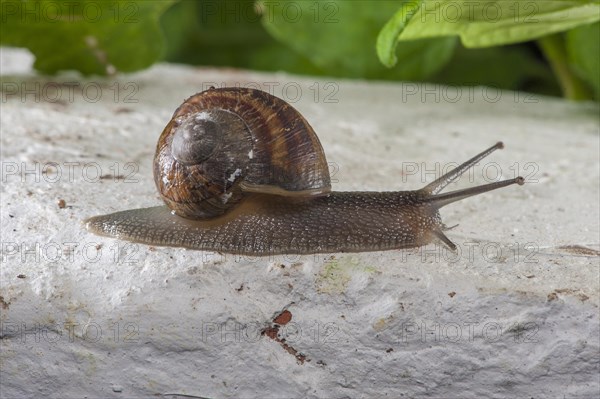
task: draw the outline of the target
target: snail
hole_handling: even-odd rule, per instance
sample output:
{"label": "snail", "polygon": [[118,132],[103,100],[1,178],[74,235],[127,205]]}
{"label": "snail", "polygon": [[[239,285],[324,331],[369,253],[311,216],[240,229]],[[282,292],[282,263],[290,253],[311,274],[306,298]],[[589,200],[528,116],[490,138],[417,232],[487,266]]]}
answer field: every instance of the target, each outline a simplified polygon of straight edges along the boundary
{"label": "snail", "polygon": [[90,218],[85,221],[87,229],[96,234],[157,246],[169,246],[247,255],[299,254],[378,251],[417,247],[439,241],[454,251],[456,247],[444,233],[448,228],[441,220],[439,209],[458,200],[514,184],[523,185],[524,179],[519,177],[446,193],[439,193],[449,184],[482,159],[504,145],[499,142],[419,190],[380,192],[332,192],[326,159],[318,138],[310,125],[300,113],[285,101],[260,90],[239,88],[212,88],[188,98],[176,111],[159,138],[154,159],[154,178],[156,186],[166,206],[129,210]]}

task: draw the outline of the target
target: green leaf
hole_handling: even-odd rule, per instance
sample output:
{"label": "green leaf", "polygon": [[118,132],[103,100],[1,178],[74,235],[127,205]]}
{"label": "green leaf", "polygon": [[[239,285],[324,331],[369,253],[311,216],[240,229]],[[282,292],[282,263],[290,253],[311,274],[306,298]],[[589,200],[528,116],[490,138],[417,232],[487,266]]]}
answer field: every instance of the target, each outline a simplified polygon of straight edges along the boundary
{"label": "green leaf", "polygon": [[536,42],[552,68],[559,82],[563,92],[563,96],[569,99],[576,100],[586,100],[591,98],[591,94],[583,82],[573,71],[568,62],[568,58],[564,34],[559,33],[548,35],[541,38]]}
{"label": "green leaf", "polygon": [[273,39],[264,29],[254,6],[254,0],[227,0],[227,2],[209,2],[181,1],[166,11],[161,20],[167,43],[166,61],[202,65],[210,65],[234,67],[273,71],[284,70],[294,73],[309,73],[313,75],[323,74],[309,60]]}
{"label": "green leaf", "polygon": [[[389,55],[400,41],[444,36],[458,35],[466,48],[486,47],[527,41],[553,33],[564,31],[600,20],[600,0],[532,0],[528,1],[468,0],[422,0],[417,10],[413,8],[413,2],[404,3],[381,32],[378,53],[382,63],[388,65],[394,60]],[[391,39],[395,33],[395,40]]]}
{"label": "green leaf", "polygon": [[386,24],[379,34],[377,40],[376,48],[379,58],[384,65],[388,67],[393,67],[397,62],[396,49],[397,39],[415,13],[419,10],[424,0],[416,0],[414,1],[408,1],[401,6],[401,7]]}
{"label": "green leaf", "polygon": [[580,27],[566,33],[567,43],[566,43],[569,61],[577,74],[593,88],[597,99],[600,98],[600,22]]}
{"label": "green leaf", "polygon": [[103,1],[81,0],[75,2],[46,0],[20,2],[3,0],[0,5],[0,44],[27,48],[37,57],[34,66],[37,70],[47,73],[55,73],[61,70],[75,69],[84,74],[106,75],[121,71],[133,71],[145,68],[151,65],[160,57],[163,50],[163,39],[159,26],[159,18],[165,9],[172,4],[175,0],[153,1]]}
{"label": "green leaf", "polygon": [[457,48],[452,59],[441,72],[431,78],[432,82],[449,85],[462,86],[474,86],[483,85],[493,88],[520,91],[533,91],[549,95],[560,96],[561,92],[550,67],[531,50],[531,46],[519,44],[477,49],[468,49],[460,45]]}
{"label": "green leaf", "polygon": [[274,37],[308,59],[325,73],[334,76],[363,78],[421,80],[438,71],[450,59],[456,43],[455,38],[448,38],[417,40],[405,43],[397,48],[389,49],[388,59],[399,59],[397,68],[389,69],[382,66],[378,59],[375,46],[379,32],[388,19],[398,9],[398,1],[347,1],[335,0],[323,2],[311,1],[280,1],[274,2],[265,0],[257,3],[263,15],[262,22],[267,31]]}

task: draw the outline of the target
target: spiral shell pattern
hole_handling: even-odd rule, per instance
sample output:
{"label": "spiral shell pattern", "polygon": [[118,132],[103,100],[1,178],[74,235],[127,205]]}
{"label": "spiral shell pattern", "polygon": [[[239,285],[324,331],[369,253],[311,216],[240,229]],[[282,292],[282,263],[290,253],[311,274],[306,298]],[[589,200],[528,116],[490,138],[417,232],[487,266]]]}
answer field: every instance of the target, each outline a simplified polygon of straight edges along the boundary
{"label": "spiral shell pattern", "polygon": [[313,129],[300,113],[285,101],[260,90],[235,88],[216,89],[212,88],[189,98],[177,109],[158,140],[154,162],[154,177],[157,188],[165,203],[179,216],[194,219],[207,219],[222,215],[241,200],[246,192],[262,193],[301,198],[327,195],[331,190],[327,161],[318,138]]}

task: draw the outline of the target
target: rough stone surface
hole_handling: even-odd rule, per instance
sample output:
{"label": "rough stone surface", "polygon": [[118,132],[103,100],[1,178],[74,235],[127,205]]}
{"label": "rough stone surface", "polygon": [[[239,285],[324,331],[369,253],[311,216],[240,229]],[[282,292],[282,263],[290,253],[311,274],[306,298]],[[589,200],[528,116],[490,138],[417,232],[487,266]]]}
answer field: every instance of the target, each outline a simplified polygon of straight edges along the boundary
{"label": "rough stone surface", "polygon": [[[1,325],[1,397],[141,397],[191,395],[208,398],[295,397],[593,397],[599,393],[599,110],[595,104],[578,104],[540,96],[485,89],[334,80],[160,64],[139,74],[79,81],[77,76],[40,77],[30,70],[31,60],[22,51],[2,51],[1,155],[2,159],[1,213],[2,251],[0,299]],[[89,234],[80,223],[86,216],[160,204],[152,179],[151,161],[157,136],[183,99],[211,85],[254,85],[294,103],[317,131],[332,167],[335,190],[390,190],[419,188],[434,175],[502,139],[507,149],[493,154],[453,187],[466,187],[521,173],[528,182],[459,202],[441,210],[445,224],[457,226],[447,234],[459,247],[458,256],[432,245],[419,250],[256,258],[132,244]]]}

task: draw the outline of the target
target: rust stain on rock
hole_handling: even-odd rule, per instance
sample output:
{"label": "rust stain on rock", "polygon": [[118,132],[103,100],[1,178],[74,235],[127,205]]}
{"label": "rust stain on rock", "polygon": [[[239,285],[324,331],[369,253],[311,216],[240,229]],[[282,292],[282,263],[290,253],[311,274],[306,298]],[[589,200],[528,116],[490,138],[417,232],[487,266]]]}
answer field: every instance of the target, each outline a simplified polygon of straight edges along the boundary
{"label": "rust stain on rock", "polygon": [[292,317],[291,311],[285,310],[284,311],[274,318],[273,322],[280,325],[285,325],[291,321]]}
{"label": "rust stain on rock", "polygon": [[305,355],[301,353],[286,342],[285,338],[279,338],[279,332],[280,326],[287,324],[292,318],[292,314],[288,310],[284,310],[274,318],[272,326],[266,328],[261,331],[261,335],[266,336],[271,339],[277,342],[289,353],[295,357],[299,364],[304,364],[305,361],[310,361],[310,359],[307,359]]}

